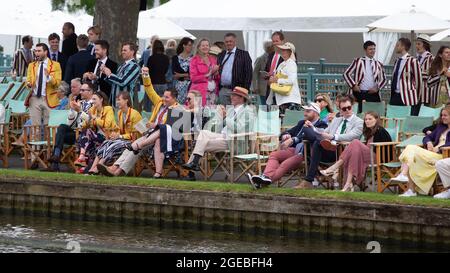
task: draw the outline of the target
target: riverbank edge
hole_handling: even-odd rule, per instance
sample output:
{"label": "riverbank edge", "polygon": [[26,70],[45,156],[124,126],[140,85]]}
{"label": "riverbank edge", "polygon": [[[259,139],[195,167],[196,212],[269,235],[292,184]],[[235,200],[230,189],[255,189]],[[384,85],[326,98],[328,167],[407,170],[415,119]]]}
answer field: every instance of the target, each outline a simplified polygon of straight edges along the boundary
{"label": "riverbank edge", "polygon": [[248,193],[219,192],[122,185],[109,185],[73,182],[49,181],[0,177],[0,209],[30,215],[92,221],[107,221],[169,225],[173,227],[207,229],[245,233],[251,233],[297,237],[307,234],[321,234],[327,237],[341,237],[358,238],[370,240],[385,239],[419,243],[436,243],[450,245],[450,209],[407,205],[374,203],[350,201]]}

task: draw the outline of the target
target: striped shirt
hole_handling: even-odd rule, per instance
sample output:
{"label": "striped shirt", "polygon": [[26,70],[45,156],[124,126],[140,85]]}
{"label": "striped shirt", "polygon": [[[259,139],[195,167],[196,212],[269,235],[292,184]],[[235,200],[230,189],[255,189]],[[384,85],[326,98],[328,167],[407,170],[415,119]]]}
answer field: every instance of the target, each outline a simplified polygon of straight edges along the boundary
{"label": "striped shirt", "polygon": [[[348,92],[351,94],[353,93],[353,87],[357,86],[361,86],[363,82],[366,78],[366,65],[368,57],[363,57],[361,58],[356,58],[343,74],[344,79],[350,88]],[[379,61],[373,59],[372,68],[371,68],[373,75],[373,80],[380,91],[387,83],[386,75],[383,64]]]}
{"label": "striped shirt", "polygon": [[140,68],[136,61],[137,60],[132,59],[127,61],[121,65],[118,69],[117,74],[112,74],[105,80],[112,85],[112,89],[110,97],[110,104],[115,107],[116,97],[121,91],[128,91],[133,98],[133,93],[138,79],[140,75]]}

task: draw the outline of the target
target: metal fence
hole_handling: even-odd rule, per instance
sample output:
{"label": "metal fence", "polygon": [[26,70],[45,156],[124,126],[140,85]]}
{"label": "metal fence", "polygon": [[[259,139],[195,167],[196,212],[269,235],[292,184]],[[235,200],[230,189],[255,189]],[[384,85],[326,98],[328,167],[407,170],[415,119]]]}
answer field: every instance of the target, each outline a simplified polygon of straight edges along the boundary
{"label": "metal fence", "polygon": [[[350,64],[338,63],[326,63],[326,59],[321,58],[318,63],[312,62],[302,62],[298,63],[298,72],[301,73],[307,73],[309,68],[314,68],[316,72],[316,73],[323,74],[343,74]],[[384,67],[386,71],[387,74],[392,74],[393,72],[393,66],[391,65],[385,65]]]}

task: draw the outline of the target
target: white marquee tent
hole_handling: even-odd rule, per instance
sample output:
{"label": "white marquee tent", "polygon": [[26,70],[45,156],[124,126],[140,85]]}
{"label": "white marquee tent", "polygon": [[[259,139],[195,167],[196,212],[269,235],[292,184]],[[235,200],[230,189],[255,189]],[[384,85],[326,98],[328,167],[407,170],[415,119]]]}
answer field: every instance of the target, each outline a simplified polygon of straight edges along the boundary
{"label": "white marquee tent", "polygon": [[[214,0],[171,0],[170,2],[145,12],[150,16],[168,18],[183,28],[189,30],[206,30],[243,31],[245,43],[253,59],[262,52],[263,41],[268,39],[273,30],[282,30],[288,32],[351,32],[362,33],[365,40],[370,38],[387,45],[385,49],[379,48],[379,57],[381,61],[389,60],[394,45],[393,41],[398,38],[398,34],[388,33],[368,33],[367,25],[385,16],[400,12],[408,12],[411,6],[418,1],[412,0],[393,1],[389,0],[368,1],[354,0],[337,1],[333,0],[310,1],[288,0],[229,0],[225,3]],[[429,0],[422,6],[418,5],[418,9],[444,19],[450,19],[450,15],[445,8],[447,0]]]}

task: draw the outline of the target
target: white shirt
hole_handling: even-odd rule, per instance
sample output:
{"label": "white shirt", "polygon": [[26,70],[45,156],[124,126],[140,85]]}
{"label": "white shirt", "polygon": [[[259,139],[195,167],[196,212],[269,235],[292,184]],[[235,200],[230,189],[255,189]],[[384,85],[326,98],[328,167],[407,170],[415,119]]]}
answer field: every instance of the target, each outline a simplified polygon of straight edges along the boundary
{"label": "white shirt", "polygon": [[424,62],[426,58],[426,57],[429,53],[430,52],[426,51],[425,52],[421,54],[417,54],[417,59],[420,60],[420,61],[421,66]]}
{"label": "white shirt", "polygon": [[370,90],[377,87],[377,85],[375,82],[374,74],[373,71],[373,67],[375,64],[375,60],[368,57],[366,57],[365,60],[365,72],[363,80],[361,84],[361,90],[366,91]]}
{"label": "white shirt", "polygon": [[346,119],[344,118],[341,123],[335,135],[334,134],[334,139],[335,141],[339,141],[339,135],[341,135],[340,133],[344,124],[345,120],[347,120],[346,129],[344,132],[344,134],[346,133],[349,127],[347,126],[349,126],[349,122],[356,116],[354,115],[350,116],[352,117]]}
{"label": "white shirt", "polygon": [[[104,64],[102,65],[106,65],[106,63],[108,59],[108,57],[106,57],[100,60],[98,60],[95,68],[93,73],[96,74],[99,64],[99,61],[100,61]],[[102,75],[102,73],[99,74]]]}
{"label": "white shirt", "polygon": [[[235,106],[232,113],[232,118],[227,118],[227,120],[232,121],[234,121],[235,117],[242,111],[244,110],[244,106],[242,103],[241,105]],[[222,134],[225,136],[227,135],[227,128],[229,124],[227,123],[222,130],[221,133]]]}
{"label": "white shirt", "polygon": [[[51,80],[51,76],[45,77],[45,69],[48,69],[48,63],[49,59],[47,57],[43,62],[43,71],[44,75],[42,85],[42,89],[41,96],[44,97],[46,96],[46,92],[47,82],[49,82]],[[39,79],[40,75],[39,76],[40,68],[42,62],[38,62],[37,64],[36,75],[36,81],[35,86],[33,92],[34,95],[37,96],[38,92]]]}
{"label": "white shirt", "polygon": [[395,92],[398,93],[400,93],[400,87],[401,75],[406,63],[406,58],[407,60],[408,53],[405,54],[405,55],[401,57],[400,62],[399,60],[398,64],[400,67],[397,80],[397,87]]}

